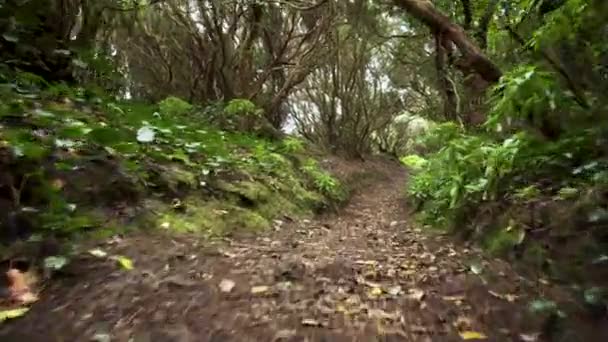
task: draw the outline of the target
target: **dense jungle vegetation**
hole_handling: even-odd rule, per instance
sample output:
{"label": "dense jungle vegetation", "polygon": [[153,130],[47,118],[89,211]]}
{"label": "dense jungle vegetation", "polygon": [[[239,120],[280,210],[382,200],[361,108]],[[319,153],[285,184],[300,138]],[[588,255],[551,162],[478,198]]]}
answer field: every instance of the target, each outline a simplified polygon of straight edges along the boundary
{"label": "dense jungle vegetation", "polygon": [[[584,303],[605,316],[604,288],[608,275],[608,4],[603,0],[386,0],[0,0],[0,255],[11,273],[24,255],[28,261],[19,274],[39,262],[45,273],[62,269],[77,252],[78,243],[143,231],[193,235],[210,241],[266,232],[284,224],[339,211],[355,193],[384,177],[371,166],[380,158],[394,160],[409,172],[407,180],[395,185],[410,208],[401,217],[429,234],[448,234],[463,243],[482,247],[486,254],[513,261],[524,273],[570,286],[582,294]],[[547,300],[534,304],[557,318],[564,314]],[[115,256],[122,268],[133,269],[132,259]],[[6,288],[15,287],[9,274]]]}

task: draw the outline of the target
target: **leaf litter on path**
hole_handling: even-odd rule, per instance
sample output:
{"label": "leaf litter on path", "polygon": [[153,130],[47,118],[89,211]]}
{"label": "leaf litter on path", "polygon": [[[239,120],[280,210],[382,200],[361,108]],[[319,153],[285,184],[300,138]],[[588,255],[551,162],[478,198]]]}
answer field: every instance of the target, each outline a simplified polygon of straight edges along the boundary
{"label": "leaf litter on path", "polygon": [[[150,321],[169,318],[187,321],[219,322],[226,334],[218,334],[217,339],[247,340],[253,322],[267,326],[257,339],[267,341],[299,340],[314,342],[321,336],[327,340],[343,341],[350,340],[370,341],[377,340],[379,331],[362,331],[359,327],[378,324],[385,331],[403,330],[403,340],[428,341],[428,336],[440,334],[438,341],[450,334],[463,340],[490,340],[504,328],[526,342],[534,342],[533,328],[517,322],[505,327],[503,322],[488,314],[480,327],[477,320],[488,311],[487,299],[502,310],[518,310],[522,306],[511,301],[506,292],[489,293],[489,287],[479,284],[480,275],[494,275],[494,262],[472,266],[454,257],[469,253],[455,245],[443,246],[443,251],[437,251],[431,243],[435,242],[418,228],[400,229],[401,222],[388,233],[385,226],[400,214],[398,201],[401,195],[392,181],[356,198],[343,214],[313,221],[300,233],[288,223],[276,224],[282,229],[263,233],[265,240],[258,235],[254,240],[235,238],[230,241],[220,241],[207,256],[208,260],[194,262],[187,258],[174,267],[163,268],[167,259],[163,247],[169,250],[174,248],[167,239],[150,234],[139,240],[124,237],[121,243],[87,251],[92,256],[106,260],[125,252],[127,246],[130,257],[137,258],[138,269],[154,271],[162,280],[180,285],[169,291],[163,287],[149,294],[144,287],[141,297],[152,299],[149,307],[137,301],[123,300],[115,285],[123,286],[121,277],[112,278],[93,291],[85,280],[67,291],[52,287],[49,300],[60,301],[68,293],[76,299],[70,310],[83,317],[92,303],[100,304],[95,316],[112,312],[137,312],[137,321]],[[27,319],[14,321],[15,329],[53,329],[65,331],[64,340],[77,340],[69,322],[50,320],[48,312],[29,312]],[[197,254],[201,246],[184,236],[183,255]],[[246,295],[235,300],[209,300],[235,291],[242,285]],[[335,270],[320,271],[322,267],[338,257],[348,260]],[[285,263],[286,267],[278,267],[281,262],[293,258],[305,265],[304,272],[295,272],[295,263]],[[191,278],[201,287],[189,288]],[[321,230],[328,219],[331,230]],[[128,291],[133,291],[133,283],[124,284]],[[240,317],[251,311],[256,313],[250,317]],[[477,257],[477,251],[470,250],[471,257]],[[104,273],[96,272],[93,276],[104,277]],[[230,280],[227,269],[236,277]],[[325,334],[331,324],[331,336]],[[500,302],[491,296],[506,299]],[[85,322],[82,329],[91,329]],[[151,255],[150,246],[157,248]],[[197,336],[198,340],[206,340],[204,336]],[[126,326],[119,329],[133,329]]]}

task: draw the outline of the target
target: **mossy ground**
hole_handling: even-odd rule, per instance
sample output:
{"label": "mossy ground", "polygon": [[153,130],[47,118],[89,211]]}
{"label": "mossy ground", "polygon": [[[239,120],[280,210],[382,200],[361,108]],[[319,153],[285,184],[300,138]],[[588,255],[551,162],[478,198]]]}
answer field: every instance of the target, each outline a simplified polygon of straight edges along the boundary
{"label": "mossy ground", "polygon": [[[0,92],[0,172],[2,179],[0,186],[0,210],[20,216],[25,209],[35,212],[26,221],[27,227],[18,226],[3,238],[4,243],[35,233],[68,236],[81,233],[108,234],[134,226],[147,226],[178,231],[197,232],[207,237],[240,230],[257,231],[269,228],[274,220],[282,217],[308,216],[343,197],[345,193],[343,185],[317,163],[304,142],[292,137],[267,137],[255,130],[246,132],[218,125],[225,106],[196,107],[173,97],[156,105],[118,100],[84,89],[75,89],[62,85],[47,85],[30,76],[25,83],[3,85]],[[12,224],[4,216],[0,222],[4,228]]]}

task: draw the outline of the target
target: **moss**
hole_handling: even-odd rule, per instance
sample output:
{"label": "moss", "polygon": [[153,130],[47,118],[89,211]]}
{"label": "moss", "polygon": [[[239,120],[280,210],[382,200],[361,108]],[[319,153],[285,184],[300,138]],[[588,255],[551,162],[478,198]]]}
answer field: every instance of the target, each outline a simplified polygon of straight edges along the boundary
{"label": "moss", "polygon": [[507,253],[522,242],[525,232],[512,220],[506,228],[497,229],[487,234],[483,239],[483,246],[491,253],[497,255],[503,255]]}
{"label": "moss", "polygon": [[254,211],[233,206],[228,209],[227,219],[224,226],[223,232],[234,231],[234,230],[238,231],[257,232],[270,228],[270,221],[268,220],[258,213]]}
{"label": "moss", "polygon": [[258,203],[266,201],[272,197],[272,194],[269,188],[265,185],[261,183],[252,181],[241,181],[230,183],[223,181],[221,181],[215,184],[219,189],[229,193],[236,194],[241,197],[253,203]]}
{"label": "moss", "polygon": [[179,192],[180,189],[192,189],[197,187],[197,179],[196,175],[185,168],[177,164],[172,165],[158,165],[159,170],[157,172],[157,176],[154,182],[158,186],[164,189],[167,189],[173,192]]}
{"label": "moss", "polygon": [[157,216],[154,225],[155,227],[172,231],[178,232],[201,233],[205,235],[220,235],[234,231],[260,231],[270,227],[270,222],[256,211],[219,201],[213,201],[205,202],[198,199],[190,198],[185,201],[185,212],[182,212],[166,208],[162,213]]}

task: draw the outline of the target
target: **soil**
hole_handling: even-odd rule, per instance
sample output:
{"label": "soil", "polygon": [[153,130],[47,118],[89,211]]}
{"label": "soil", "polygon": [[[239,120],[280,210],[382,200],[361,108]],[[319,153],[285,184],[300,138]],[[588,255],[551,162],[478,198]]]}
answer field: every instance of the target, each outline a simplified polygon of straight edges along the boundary
{"label": "soil", "polygon": [[[578,306],[570,291],[543,279],[528,279],[519,274],[506,262],[488,257],[475,248],[453,241],[450,237],[423,231],[415,225],[403,200],[406,173],[396,164],[386,162],[374,171],[385,174],[356,192],[349,204],[336,213],[324,215],[313,220],[277,219],[273,230],[257,236],[235,236],[217,241],[204,241],[194,236],[178,236],[149,231],[112,239],[89,246],[50,282],[27,315],[0,324],[0,341],[176,341],[459,341],[476,335],[488,341],[608,341],[607,317],[593,318]],[[537,298],[549,298],[564,306],[568,316],[559,327],[546,315],[529,313],[529,303]],[[90,248],[98,248],[112,255],[123,255],[133,260],[133,270],[120,269],[115,262],[86,252]]]}

